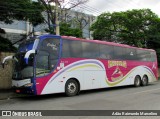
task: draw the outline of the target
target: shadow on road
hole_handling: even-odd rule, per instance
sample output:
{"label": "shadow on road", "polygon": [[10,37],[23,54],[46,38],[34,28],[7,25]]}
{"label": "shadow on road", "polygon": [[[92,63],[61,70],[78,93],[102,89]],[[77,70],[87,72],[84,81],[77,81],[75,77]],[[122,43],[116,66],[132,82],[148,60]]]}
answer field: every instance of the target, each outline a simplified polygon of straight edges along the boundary
{"label": "shadow on road", "polygon": [[[32,100],[30,101],[36,100],[34,101],[38,100],[36,101],[41,100],[55,99],[64,98],[69,98],[71,97],[67,97],[64,93],[59,93],[57,94],[53,94],[39,95],[35,96],[31,95],[24,94],[26,95],[22,94],[24,95],[15,94],[17,95],[16,99],[17,98],[21,100]],[[96,89],[84,91],[81,91],[79,95],[78,95],[74,97],[81,96],[90,95],[100,93],[107,92],[105,93],[112,91],[131,89],[140,88],[142,87],[135,87],[132,85],[128,85],[130,86],[121,86],[108,88]],[[158,83],[151,83],[147,86],[146,87],[154,85],[158,85]]]}

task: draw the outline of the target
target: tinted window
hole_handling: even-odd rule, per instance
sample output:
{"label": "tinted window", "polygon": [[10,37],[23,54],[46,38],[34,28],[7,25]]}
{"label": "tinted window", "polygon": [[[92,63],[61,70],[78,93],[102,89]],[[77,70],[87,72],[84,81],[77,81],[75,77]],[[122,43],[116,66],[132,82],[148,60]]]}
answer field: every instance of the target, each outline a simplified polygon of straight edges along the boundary
{"label": "tinted window", "polygon": [[41,44],[40,49],[40,51],[47,51],[45,52],[49,53],[50,59],[58,59],[59,55],[60,44],[60,40],[58,39],[46,38],[48,39],[44,39]]}
{"label": "tinted window", "polygon": [[154,52],[150,52],[151,54],[151,61],[156,61],[156,53]]}
{"label": "tinted window", "polygon": [[49,57],[49,53],[45,51],[39,51],[37,57],[36,56],[37,61],[36,64],[36,68],[47,69],[49,69],[49,59],[48,61]]}
{"label": "tinted window", "polygon": [[62,57],[74,57],[75,58],[82,57],[82,49],[81,42],[79,41],[67,40],[63,40]]}
{"label": "tinted window", "polygon": [[124,59],[125,55],[125,49],[121,47],[118,47],[114,46],[114,59],[119,59],[120,60]]}
{"label": "tinted window", "polygon": [[145,55],[146,61],[151,61],[151,53],[148,51],[146,51]]}
{"label": "tinted window", "polygon": [[141,61],[150,61],[151,59],[151,55],[149,51],[139,50],[137,50],[137,59]]}
{"label": "tinted window", "polygon": [[92,43],[88,42],[82,42],[82,57],[87,58],[99,58],[99,44]]}
{"label": "tinted window", "polygon": [[82,57],[82,46],[80,41],[69,41],[71,42],[70,45],[70,53],[71,57],[76,57],[74,58]]}
{"label": "tinted window", "polygon": [[136,56],[137,58],[136,54],[137,56],[136,49],[129,48],[125,48],[125,59],[128,60],[136,60],[137,59]]}
{"label": "tinted window", "polygon": [[69,40],[63,40],[62,51],[62,57],[66,58],[67,57],[71,57],[70,52],[71,52],[70,49],[70,44]]}
{"label": "tinted window", "polygon": [[36,75],[37,77],[46,75],[50,73],[51,69],[51,68],[49,64],[49,53],[45,51],[39,51],[37,55],[36,56]]}
{"label": "tinted window", "polygon": [[[40,76],[41,74],[46,75],[44,74],[48,73],[53,70],[56,65],[58,61],[59,56],[60,44],[60,40],[58,39],[51,38],[47,38],[43,40],[40,44],[39,49],[36,56],[36,68],[37,76]],[[43,72],[39,74],[38,72]]]}
{"label": "tinted window", "polygon": [[113,57],[113,46],[105,45],[100,45],[100,54],[99,58],[106,59],[112,59]]}

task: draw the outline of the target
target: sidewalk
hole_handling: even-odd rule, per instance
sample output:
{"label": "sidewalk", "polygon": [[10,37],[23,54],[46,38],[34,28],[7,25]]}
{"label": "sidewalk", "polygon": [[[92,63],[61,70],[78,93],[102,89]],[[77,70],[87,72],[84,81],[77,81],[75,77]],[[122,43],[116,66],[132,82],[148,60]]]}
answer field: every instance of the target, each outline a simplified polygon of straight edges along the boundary
{"label": "sidewalk", "polygon": [[18,96],[12,89],[0,89],[0,100],[2,100],[14,98]]}

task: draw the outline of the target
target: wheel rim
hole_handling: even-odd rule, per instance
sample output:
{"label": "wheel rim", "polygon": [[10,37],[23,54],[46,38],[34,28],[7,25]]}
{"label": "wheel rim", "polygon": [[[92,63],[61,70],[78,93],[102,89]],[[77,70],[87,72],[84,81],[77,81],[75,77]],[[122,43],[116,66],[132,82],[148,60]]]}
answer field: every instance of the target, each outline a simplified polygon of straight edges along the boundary
{"label": "wheel rim", "polygon": [[143,85],[147,85],[147,77],[145,75],[143,78]]}
{"label": "wheel rim", "polygon": [[137,77],[135,82],[138,87],[140,84],[140,79]]}
{"label": "wheel rim", "polygon": [[67,87],[69,93],[74,93],[76,90],[76,85],[73,83],[69,83],[68,85],[68,89]]}

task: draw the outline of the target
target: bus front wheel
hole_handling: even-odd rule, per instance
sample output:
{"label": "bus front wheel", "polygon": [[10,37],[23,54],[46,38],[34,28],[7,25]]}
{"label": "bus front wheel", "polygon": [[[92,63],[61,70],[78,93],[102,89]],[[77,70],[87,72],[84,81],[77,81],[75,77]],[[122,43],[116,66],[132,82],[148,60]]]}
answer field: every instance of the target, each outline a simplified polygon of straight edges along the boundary
{"label": "bus front wheel", "polygon": [[76,80],[71,79],[67,81],[65,87],[65,94],[68,96],[76,96],[74,95],[78,94],[79,88],[78,84]]}
{"label": "bus front wheel", "polygon": [[134,80],[134,85],[135,87],[139,87],[141,83],[141,79],[140,76],[137,75]]}

